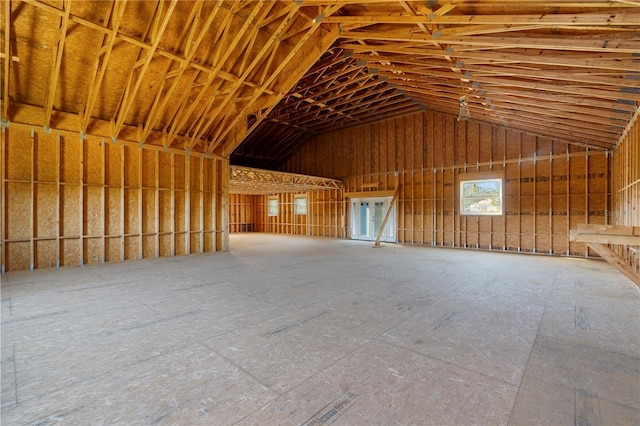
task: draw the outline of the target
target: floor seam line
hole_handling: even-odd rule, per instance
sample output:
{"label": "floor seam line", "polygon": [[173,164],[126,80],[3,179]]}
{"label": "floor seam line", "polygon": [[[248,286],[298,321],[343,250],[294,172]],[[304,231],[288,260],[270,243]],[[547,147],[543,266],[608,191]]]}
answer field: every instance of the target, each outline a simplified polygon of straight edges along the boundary
{"label": "floor seam line", "polygon": [[512,387],[516,387],[519,386],[514,384],[503,380],[486,374],[478,371],[473,370],[439,358],[417,351],[416,350],[406,346],[400,345],[375,337],[374,340],[378,341],[378,342],[390,345],[401,349],[406,350],[421,356],[435,361],[444,363],[451,366],[465,371],[471,373],[482,376],[489,379],[493,380]]}
{"label": "floor seam line", "polygon": [[536,346],[544,320],[545,316],[547,312],[549,302],[552,294],[554,290],[557,276],[557,270],[553,277],[552,283],[548,291],[545,302],[543,311],[536,332],[535,337],[533,340],[527,361],[524,366],[524,368],[520,382],[517,387],[517,391],[510,411],[507,424],[510,424],[514,411],[518,396],[522,387],[531,358]]}

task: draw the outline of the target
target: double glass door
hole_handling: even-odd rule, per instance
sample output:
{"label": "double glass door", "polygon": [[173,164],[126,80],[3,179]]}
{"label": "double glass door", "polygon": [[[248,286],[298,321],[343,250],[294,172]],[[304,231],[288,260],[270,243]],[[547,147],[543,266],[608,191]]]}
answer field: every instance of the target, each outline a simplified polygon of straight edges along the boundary
{"label": "double glass door", "polygon": [[[351,239],[375,241],[381,228],[392,197],[384,197],[382,198],[373,198],[351,199]],[[392,242],[396,242],[395,229],[395,205],[391,212],[380,241]]]}

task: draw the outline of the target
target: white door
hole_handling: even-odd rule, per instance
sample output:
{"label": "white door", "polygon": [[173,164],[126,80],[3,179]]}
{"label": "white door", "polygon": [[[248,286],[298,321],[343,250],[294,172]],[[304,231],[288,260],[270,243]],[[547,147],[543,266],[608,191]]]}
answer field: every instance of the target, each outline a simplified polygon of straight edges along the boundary
{"label": "white door", "polygon": [[[373,198],[351,199],[351,217],[350,226],[352,239],[375,241],[380,230],[389,205],[391,201],[392,197],[384,197],[382,198]],[[395,214],[395,206],[393,207],[381,238],[381,241],[390,242],[397,242],[395,232],[396,225]]]}

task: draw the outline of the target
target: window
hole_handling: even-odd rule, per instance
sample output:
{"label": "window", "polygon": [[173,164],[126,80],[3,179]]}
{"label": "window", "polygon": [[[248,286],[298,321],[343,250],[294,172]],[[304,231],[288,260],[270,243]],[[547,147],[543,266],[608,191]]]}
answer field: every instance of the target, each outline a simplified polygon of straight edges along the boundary
{"label": "window", "polygon": [[460,182],[460,211],[462,215],[502,215],[502,179],[484,179],[482,180],[466,180]]}
{"label": "window", "polygon": [[278,216],[279,212],[279,200],[276,198],[269,198],[268,201],[268,216]]}
{"label": "window", "polygon": [[305,196],[301,196],[299,197],[295,197],[294,200],[294,213],[297,215],[306,215],[307,213],[307,197]]}

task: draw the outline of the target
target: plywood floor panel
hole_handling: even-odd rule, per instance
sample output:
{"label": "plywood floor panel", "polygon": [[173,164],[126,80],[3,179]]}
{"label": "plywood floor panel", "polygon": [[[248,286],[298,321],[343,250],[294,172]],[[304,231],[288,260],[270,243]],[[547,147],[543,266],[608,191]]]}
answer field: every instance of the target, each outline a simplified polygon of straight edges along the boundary
{"label": "plywood floor panel", "polygon": [[387,244],[376,250],[367,242],[249,233],[231,235],[232,252],[30,272],[8,272],[2,282],[2,424],[21,424],[65,421],[74,424],[323,424],[331,422],[338,424],[640,424],[640,290],[603,261]]}

